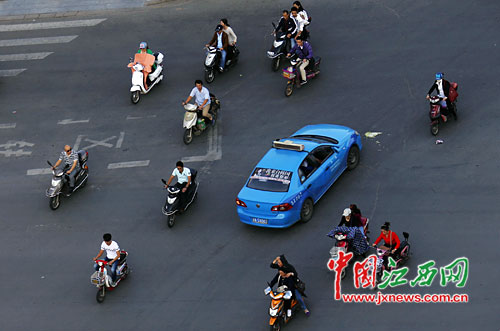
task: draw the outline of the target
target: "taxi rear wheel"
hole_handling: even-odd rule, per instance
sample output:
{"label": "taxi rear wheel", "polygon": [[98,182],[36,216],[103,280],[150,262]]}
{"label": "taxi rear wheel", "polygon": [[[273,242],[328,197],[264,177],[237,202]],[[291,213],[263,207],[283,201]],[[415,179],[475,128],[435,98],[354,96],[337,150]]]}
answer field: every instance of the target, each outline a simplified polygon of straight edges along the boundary
{"label": "taxi rear wheel", "polygon": [[312,218],[314,205],[312,199],[308,198],[303,204],[301,210],[300,217],[301,215],[301,221],[304,223],[306,223]]}

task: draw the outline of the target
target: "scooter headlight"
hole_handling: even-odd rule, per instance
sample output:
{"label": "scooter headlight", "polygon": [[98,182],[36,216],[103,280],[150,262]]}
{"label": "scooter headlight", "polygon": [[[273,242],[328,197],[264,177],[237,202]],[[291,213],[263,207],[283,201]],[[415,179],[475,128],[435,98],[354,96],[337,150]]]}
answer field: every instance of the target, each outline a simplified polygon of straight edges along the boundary
{"label": "scooter headlight", "polygon": [[184,118],[184,120],[188,122],[193,120],[196,115],[196,113],[192,112],[186,112]]}
{"label": "scooter headlight", "polygon": [[51,182],[51,186],[56,187],[54,186],[58,186],[61,182],[61,179],[52,179]]}
{"label": "scooter headlight", "polygon": [[278,314],[278,309],[269,308],[269,315],[272,317],[276,317]]}

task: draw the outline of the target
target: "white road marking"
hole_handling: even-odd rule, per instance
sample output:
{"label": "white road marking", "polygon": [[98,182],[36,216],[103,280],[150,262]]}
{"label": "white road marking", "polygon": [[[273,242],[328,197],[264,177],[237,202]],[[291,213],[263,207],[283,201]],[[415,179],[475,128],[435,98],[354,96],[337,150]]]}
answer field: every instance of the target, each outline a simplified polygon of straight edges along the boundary
{"label": "white road marking", "polygon": [[[141,116],[133,116],[129,115],[125,118],[128,120],[133,120],[142,119],[145,117]],[[158,116],[156,115],[150,115],[146,116],[146,118],[155,118]]]}
{"label": "white road marking", "polygon": [[115,147],[117,148],[121,148],[124,138],[125,134],[125,132],[120,132],[120,135],[118,139]]}
{"label": "white road marking", "polygon": [[130,161],[126,162],[112,163],[108,164],[108,169],[128,168],[137,167],[142,167],[149,166],[150,160],[144,160],[142,161]]}
{"label": "white road marking", "polygon": [[18,39],[0,40],[0,47],[20,46],[31,45],[49,44],[66,43],[70,42],[79,36],[73,35],[71,36],[60,36],[52,37],[30,38]]}
{"label": "white road marking", "polygon": [[51,29],[62,28],[85,27],[96,26],[107,19],[88,19],[86,20],[74,20],[70,21],[50,22],[19,24],[0,25],[0,32],[26,31],[34,30]]}
{"label": "white road marking", "polygon": [[5,149],[17,146],[21,147],[19,148],[26,147],[30,147],[34,146],[34,143],[32,143],[21,141],[8,141],[8,142],[4,144],[0,144],[0,147]]}
{"label": "white road marking", "polygon": [[27,174],[28,176],[39,175],[44,175],[53,173],[51,168],[40,168],[38,169],[31,169],[27,170]]}
{"label": "white road marking", "polygon": [[90,119],[84,120],[80,120],[64,119],[65,120],[58,121],[57,124],[62,125],[72,124],[81,123],[87,123],[91,120]]}
{"label": "white road marking", "polygon": [[26,70],[27,69],[10,69],[6,70],[0,70],[0,77],[9,77],[16,76],[22,72]]}
{"label": "white road marking", "polygon": [[0,129],[9,129],[14,128],[16,127],[16,123],[6,123],[4,124],[0,124]]}
{"label": "white road marking", "polygon": [[111,136],[113,137],[109,137],[103,140],[96,140],[85,138],[85,141],[92,143],[92,144],[86,147],[83,147],[84,150],[92,148],[98,146],[102,146],[110,148],[114,147],[112,146],[114,145],[106,142],[108,141],[116,138],[116,136]]}
{"label": "white road marking", "polygon": [[15,61],[34,60],[38,60],[46,58],[49,55],[53,53],[54,52],[41,52],[37,53],[33,53],[19,54],[14,54],[0,55],[0,62],[3,61]]}
{"label": "white road marking", "polygon": [[8,149],[4,151],[0,151],[0,155],[4,155],[6,157],[15,156],[17,157],[25,155],[30,155],[33,153],[30,151],[25,151],[22,149],[14,151],[12,149]]}
{"label": "white road marking", "polygon": [[78,135],[78,136],[73,147],[74,150],[78,151],[81,141],[84,135]]}
{"label": "white road marking", "polygon": [[[200,156],[195,156],[181,158],[183,162],[193,162],[214,161],[222,159],[222,147],[221,149],[222,136],[218,134],[218,124],[212,128],[209,134],[208,139],[208,150],[206,155]],[[220,123],[220,121],[217,122]]]}

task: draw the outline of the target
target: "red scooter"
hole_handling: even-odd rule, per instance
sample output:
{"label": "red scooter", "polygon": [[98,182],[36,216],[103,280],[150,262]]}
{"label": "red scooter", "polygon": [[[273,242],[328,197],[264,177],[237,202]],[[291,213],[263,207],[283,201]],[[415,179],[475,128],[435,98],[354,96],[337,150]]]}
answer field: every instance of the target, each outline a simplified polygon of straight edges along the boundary
{"label": "red scooter", "polygon": [[[434,136],[438,134],[439,130],[439,125],[448,121],[447,117],[441,114],[441,104],[442,98],[438,96],[432,96],[429,98],[430,104],[430,111],[429,115],[431,122],[431,126],[430,128],[431,132]],[[448,98],[452,107],[449,110],[449,115],[453,116],[454,120],[457,121],[457,108],[456,104],[458,95],[457,90],[459,85],[453,81],[450,85],[450,92]]]}
{"label": "red scooter", "polygon": [[113,283],[111,277],[108,273],[106,266],[108,265],[108,262],[104,260],[96,260],[95,262],[99,266],[99,270],[94,272],[91,276],[91,283],[97,287],[98,291],[96,295],[96,299],[98,303],[102,303],[105,298],[106,290],[111,291],[115,289],[121,281],[128,277],[129,272],[129,268],[126,260],[128,253],[122,250],[120,253],[120,258],[116,272],[117,281]]}
{"label": "red scooter", "polygon": [[[407,232],[403,232],[404,239],[401,243],[399,249],[392,255],[390,251],[379,248],[376,248],[377,253],[376,278],[376,282],[377,284],[381,282],[384,269],[389,271],[400,268],[403,264],[407,262],[410,257],[410,250],[409,235]],[[396,267],[388,267],[388,257],[392,257],[396,263]],[[377,287],[373,288],[376,289]]]}

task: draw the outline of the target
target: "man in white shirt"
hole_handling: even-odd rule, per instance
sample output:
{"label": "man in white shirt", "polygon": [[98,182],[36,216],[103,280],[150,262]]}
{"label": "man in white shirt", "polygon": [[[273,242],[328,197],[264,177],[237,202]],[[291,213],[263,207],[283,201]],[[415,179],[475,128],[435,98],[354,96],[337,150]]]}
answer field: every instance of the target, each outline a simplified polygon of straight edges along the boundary
{"label": "man in white shirt", "polygon": [[[116,241],[112,241],[112,237],[110,233],[103,234],[103,241],[101,244],[100,250],[97,256],[92,260],[95,261],[106,251],[106,255],[105,259],[111,267],[111,273],[112,281],[116,283],[116,271],[118,263],[120,256],[120,248]],[[100,268],[95,262],[94,267],[96,271]]]}
{"label": "man in white shirt", "polygon": [[186,192],[191,184],[191,173],[190,169],[184,166],[182,161],[178,161],[176,164],[176,168],[173,171],[165,187],[166,188],[169,186],[174,177],[177,177],[177,182],[175,186],[181,189],[181,193],[179,196],[180,208],[183,212],[184,207]]}
{"label": "man in white shirt", "polygon": [[202,80],[196,80],[195,85],[187,99],[182,104],[184,105],[190,102],[194,96],[195,100],[195,103],[198,107],[199,110],[202,110],[202,115],[210,120],[212,124],[214,124],[213,117],[209,112],[211,103],[209,90],[203,86]]}

